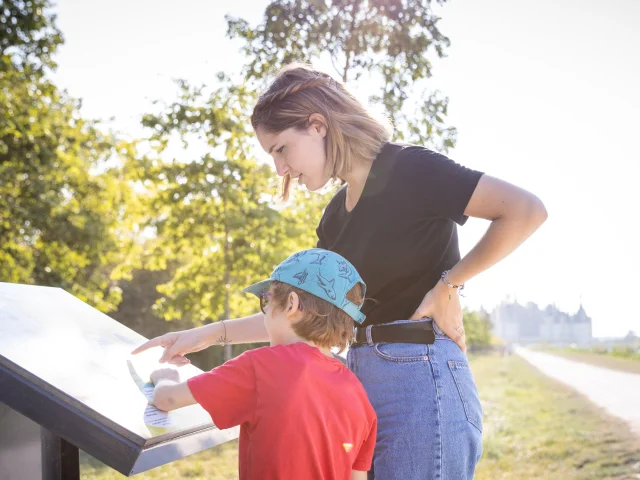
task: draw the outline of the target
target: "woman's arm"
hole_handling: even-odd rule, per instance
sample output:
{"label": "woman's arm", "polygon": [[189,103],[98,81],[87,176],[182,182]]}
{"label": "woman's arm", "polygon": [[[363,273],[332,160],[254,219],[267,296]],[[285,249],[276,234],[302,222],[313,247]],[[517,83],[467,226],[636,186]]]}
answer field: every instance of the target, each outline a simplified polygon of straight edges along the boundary
{"label": "woman's arm", "polygon": [[206,326],[203,328],[211,328],[208,334],[210,339],[215,340],[211,343],[230,343],[234,344],[268,342],[269,338],[264,322],[264,313],[258,313],[250,316],[231,320],[225,320],[223,325],[220,321]]}
{"label": "woman's arm", "polygon": [[171,332],[147,341],[131,352],[135,355],[153,347],[161,346],[165,349],[160,359],[160,363],[168,363],[180,366],[191,362],[183,355],[203,350],[212,345],[230,343],[234,344],[268,342],[269,338],[264,323],[264,314],[258,313],[251,316],[222,322],[217,322],[196,328],[177,332]]}
{"label": "woman's arm", "polygon": [[472,217],[490,220],[491,223],[486,233],[470,252],[453,267],[447,276],[449,282],[456,285],[464,283],[497,263],[511,253],[538,229],[548,217],[547,212],[541,200],[530,192],[509,183],[483,174],[465,210],[465,215]]}
{"label": "woman's arm", "polygon": [[[486,233],[467,255],[458,262],[447,274],[446,280],[453,285],[462,284],[494,265],[511,253],[539,228],[547,218],[547,212],[542,202],[533,194],[509,183],[484,174],[480,179],[464,212],[468,216],[490,220],[491,223]],[[443,282],[439,282],[427,294],[411,319],[419,319],[425,317],[433,318],[442,331],[458,343],[462,350],[466,352],[465,334],[462,325],[462,310],[457,292]]]}

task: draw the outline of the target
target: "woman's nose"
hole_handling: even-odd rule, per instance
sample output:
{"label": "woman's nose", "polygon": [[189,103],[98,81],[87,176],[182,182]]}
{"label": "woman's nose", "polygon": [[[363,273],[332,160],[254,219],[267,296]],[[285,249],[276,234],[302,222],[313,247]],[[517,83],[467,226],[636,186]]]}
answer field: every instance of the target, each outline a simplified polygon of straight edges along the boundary
{"label": "woman's nose", "polygon": [[276,158],[274,158],[274,162],[278,177],[279,176],[283,176],[287,173],[289,169],[284,160]]}

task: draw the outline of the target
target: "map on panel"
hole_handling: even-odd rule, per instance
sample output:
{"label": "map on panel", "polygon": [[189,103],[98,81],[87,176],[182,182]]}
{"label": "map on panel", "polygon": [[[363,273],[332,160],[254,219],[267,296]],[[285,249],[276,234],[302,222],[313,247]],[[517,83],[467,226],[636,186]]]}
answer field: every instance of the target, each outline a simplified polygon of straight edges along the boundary
{"label": "map on panel", "polygon": [[[169,412],[160,411],[151,404],[153,388],[148,376],[154,369],[168,366],[156,363],[162,352],[160,346],[132,357],[130,352],[147,339],[61,289],[56,288],[0,283],[0,356],[16,364],[41,380],[133,433],[145,439],[168,434],[176,436],[185,431],[211,426],[211,418],[205,410],[196,405]],[[178,369],[183,381],[203,372],[191,364]]]}

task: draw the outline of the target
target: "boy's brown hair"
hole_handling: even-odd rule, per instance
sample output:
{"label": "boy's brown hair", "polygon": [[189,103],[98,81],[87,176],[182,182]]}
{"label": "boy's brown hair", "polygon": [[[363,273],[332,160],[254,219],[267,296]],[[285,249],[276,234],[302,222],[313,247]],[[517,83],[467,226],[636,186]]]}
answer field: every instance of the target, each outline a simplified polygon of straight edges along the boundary
{"label": "boy's brown hair", "polygon": [[[307,292],[283,282],[273,281],[271,290],[273,307],[281,311],[286,308],[287,300],[291,292],[295,292],[298,296],[303,307],[303,318],[291,326],[298,337],[312,342],[316,345],[325,348],[337,347],[341,353],[353,342],[355,322],[348,314],[327,301]],[[357,305],[362,303],[364,294],[362,284],[358,283],[347,293],[346,298]]]}

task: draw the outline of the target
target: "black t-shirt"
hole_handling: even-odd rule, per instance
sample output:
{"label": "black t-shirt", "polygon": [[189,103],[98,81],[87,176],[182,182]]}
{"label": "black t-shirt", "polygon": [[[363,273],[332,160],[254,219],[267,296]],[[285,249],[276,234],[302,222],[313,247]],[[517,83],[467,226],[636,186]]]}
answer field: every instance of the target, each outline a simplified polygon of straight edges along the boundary
{"label": "black t-shirt", "polygon": [[408,318],[413,314],[428,291],[436,285],[443,271],[452,268],[460,259],[456,223],[463,225],[468,218],[463,213],[483,173],[462,166],[444,156],[423,147],[387,142],[374,160],[362,194],[354,209],[349,213],[345,207],[346,186],[337,192],[328,205],[317,229],[319,247],[339,253],[354,265],[367,285],[366,301],[362,311],[367,316],[364,325],[385,323]]}

